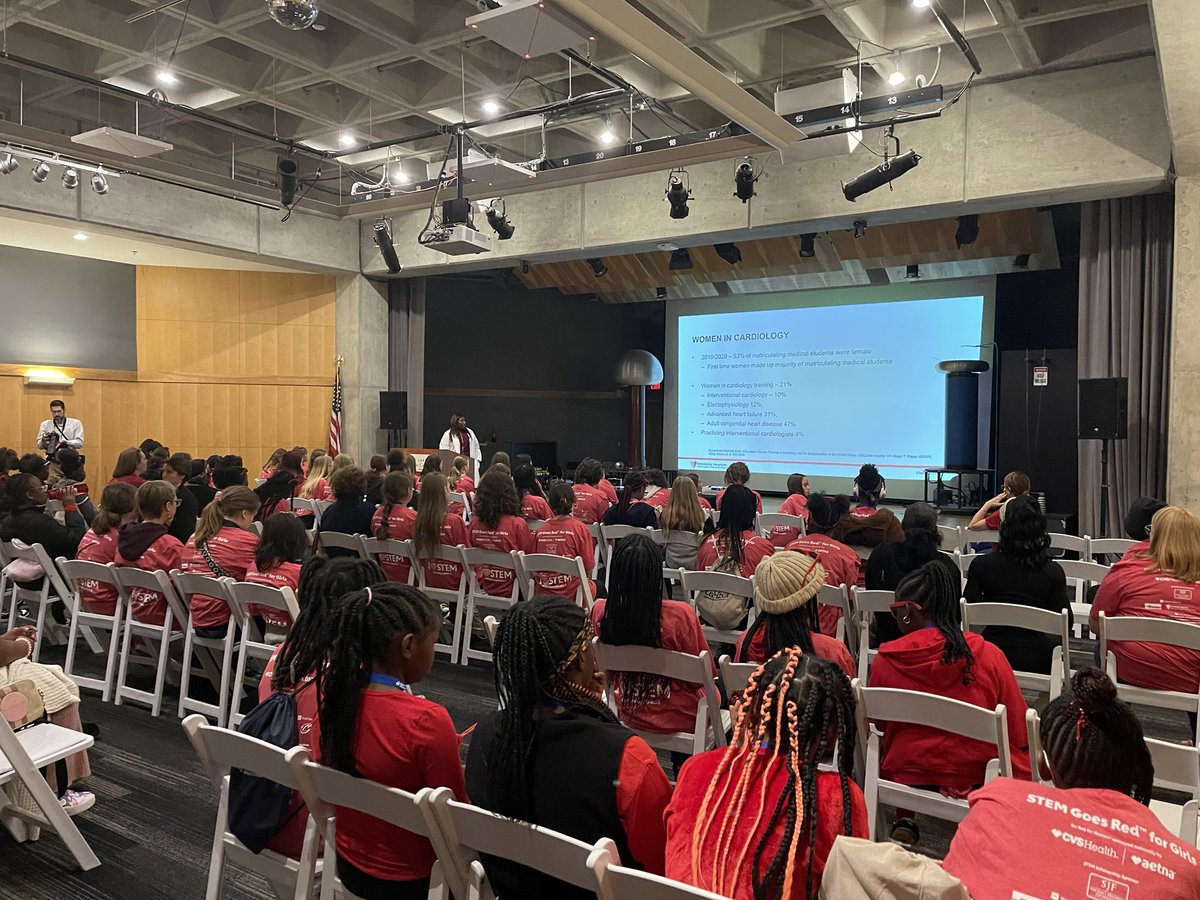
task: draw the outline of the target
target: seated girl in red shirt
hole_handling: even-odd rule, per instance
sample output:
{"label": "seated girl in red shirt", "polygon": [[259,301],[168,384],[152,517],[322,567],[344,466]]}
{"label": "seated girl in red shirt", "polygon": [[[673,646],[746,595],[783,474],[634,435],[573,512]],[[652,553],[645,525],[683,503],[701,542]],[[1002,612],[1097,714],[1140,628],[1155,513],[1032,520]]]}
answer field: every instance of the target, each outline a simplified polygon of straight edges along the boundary
{"label": "seated girl in red shirt", "polygon": [[[296,493],[296,497],[303,499],[325,501],[332,501],[334,497],[329,482],[329,478],[333,472],[334,459],[326,454],[313,459],[310,464],[307,477]],[[314,521],[313,513],[307,510],[300,510],[296,513],[305,521],[306,527],[311,527]]]}
{"label": "seated girl in red shirt", "polygon": [[281,447],[274,450],[264,465],[262,470],[258,478],[264,481],[270,479],[277,469],[285,453],[285,449]]}
{"label": "seated girl in red shirt", "polygon": [[[789,476],[787,483],[788,495],[779,508],[778,513],[802,518],[807,522],[810,517],[808,506],[809,483],[807,476],[797,473]],[[787,525],[775,525],[767,536],[776,547],[783,547],[802,536],[799,528],[788,527]]]}
{"label": "seated girl in red shirt", "polygon": [[[728,466],[724,476],[725,488],[718,492],[715,505],[718,510],[722,509],[723,498],[728,488],[735,485],[745,487],[751,479],[751,473],[747,465],[742,462],[736,462]],[[751,491],[756,503],[756,512],[761,515],[763,511],[761,495],[755,491]]]}
{"label": "seated girl in red shirt", "polygon": [[[103,564],[113,562],[116,556],[118,528],[122,525],[133,521],[137,518],[136,490],[132,485],[124,482],[112,482],[104,488],[101,500],[101,508],[81,540],[75,555],[76,559]],[[89,579],[79,582],[80,597],[87,611],[96,614],[110,616],[115,614],[118,595],[115,587]]]}
{"label": "seated girl in red shirt", "polygon": [[703,486],[699,474],[695,472],[689,472],[685,477],[692,481],[697,493],[699,503],[704,510],[712,510],[712,506],[708,500],[702,495]]}
{"label": "seated girl in red shirt", "polygon": [[538,484],[534,467],[527,463],[519,463],[513,471],[512,476],[520,500],[522,517],[530,521],[546,521],[552,518],[554,514],[546,498],[537,492]]}
{"label": "seated girl in red shirt", "polygon": [[[136,497],[141,521],[128,523],[122,526],[117,536],[117,552],[113,562],[119,567],[132,567],[147,571],[169,571],[180,567],[185,545],[168,532],[178,504],[175,488],[164,480],[146,481],[138,488]],[[166,598],[161,592],[140,588],[132,588],[129,593],[129,601],[134,618],[141,622],[158,625],[164,625],[168,608]],[[175,623],[174,627],[181,627],[183,623]]]}
{"label": "seated girl in red shirt", "polygon": [[[908,690],[950,698],[991,710],[1003,703],[1006,712],[1013,775],[1028,781],[1030,774],[1025,701],[1004,653],[977,634],[961,632],[960,583],[935,560],[921,566],[900,581],[892,609],[903,637],[881,644],[870,674],[870,686]],[[994,745],[951,734],[927,726],[893,723],[886,725],[881,748],[880,777],[911,786],[933,786],[947,796],[962,797],[984,783],[986,766],[995,753]],[[907,844],[920,840],[915,819],[899,810],[900,817],[892,831],[892,838]]]}
{"label": "seated girl in red shirt", "polygon": [[736,661],[763,663],[781,650],[795,646],[806,653],[811,653],[837,664],[849,678],[857,677],[854,662],[845,644],[817,630],[817,604],[815,599],[825,580],[824,570],[818,561],[806,555],[791,551],[780,551],[762,560],[755,572],[755,606],[759,613],[754,622],[738,642],[735,652]]}
{"label": "seated girl in red shirt", "polygon": [[[667,815],[667,877],[738,900],[804,900],[817,896],[829,851],[837,836],[867,837],[867,819],[864,795],[851,779],[855,749],[854,702],[849,679],[832,663],[794,647],[779,652],[753,674],[735,715],[734,734],[729,746],[697,755],[683,766]],[[830,758],[836,742],[838,752],[835,772],[820,771],[817,766]]]}
{"label": "seated girl in red shirt", "polygon": [[[512,476],[499,471],[486,474],[478,486],[476,505],[473,518],[467,529],[469,547],[504,552],[516,551],[533,552],[533,537],[520,513],[520,506]],[[511,571],[486,565],[478,567],[477,575],[481,591],[494,596],[508,596],[512,591],[514,575]]]}
{"label": "seated girl in red shirt", "polygon": [[666,475],[661,469],[649,469],[645,472],[648,483],[647,488],[644,494],[643,502],[651,506],[661,515],[661,511],[665,508],[669,501],[670,489]]}
{"label": "seated girl in red shirt", "polygon": [[[554,555],[573,559],[577,557],[581,559],[586,572],[590,572],[595,562],[595,542],[588,527],[571,514],[575,501],[575,495],[571,484],[559,481],[550,486],[549,503],[553,516],[533,536],[533,553]],[[535,580],[537,592],[562,596],[575,600],[579,586],[579,578],[556,573],[537,573]],[[588,579],[586,585],[589,601],[596,597],[595,581]]]}
{"label": "seated girl in red shirt", "polygon": [[1003,490],[1000,494],[984,503],[971,519],[967,527],[970,531],[998,531],[1001,523],[1000,508],[1011,498],[1028,494],[1031,488],[1029,476],[1019,471],[1008,472],[1003,481]]}
{"label": "seated girl in red shirt", "polygon": [[[827,535],[849,508],[849,499],[843,496],[831,496],[818,492],[809,496],[809,533],[789,543],[785,549],[803,553],[819,560],[825,572],[825,583],[832,586],[864,586],[863,561],[855,550]],[[818,612],[820,632],[831,637],[836,635],[836,627],[842,616],[842,610],[832,606],[821,606]]]}
{"label": "seated girl in red shirt", "polygon": [[470,544],[467,527],[461,516],[448,512],[449,484],[445,476],[438,472],[431,472],[426,479],[418,512],[412,526],[412,536],[415,556],[422,561],[425,586],[453,590],[457,589],[462,578],[462,565],[439,558],[437,554],[443,546],[456,547]]}
{"label": "seated girl in red shirt", "polygon": [[1042,776],[1054,786],[998,778],[969,795],[971,810],[958,827],[944,862],[945,869],[963,882],[975,900],[1008,900],[1012,897],[1152,897],[1156,900],[1180,900],[1200,896],[1200,875],[1195,848],[1177,840],[1149,809],[1154,772],[1139,720],[1131,707],[1117,698],[1115,685],[1100,670],[1088,667],[1074,672],[1071,693],[1053,699],[1042,714],[1039,728],[1044,757],[1039,763]]}
{"label": "seated girl in red shirt", "polygon": [[597,486],[604,472],[599,461],[592,458],[586,458],[580,462],[575,471],[574,486],[576,501],[574,515],[589,525],[602,521],[609,506],[609,502],[605,495]]}
{"label": "seated girl in red shirt", "polygon": [[831,537],[853,547],[873,548],[889,541],[903,541],[904,535],[900,522],[890,510],[877,508],[886,495],[886,482],[874,464],[863,464],[854,481],[854,494],[859,504],[844,514],[831,533]]}
{"label": "seated girl in red shirt", "polygon": [[[184,550],[180,565],[183,572],[215,577],[230,577],[243,582],[253,562],[259,538],[249,529],[260,506],[259,498],[247,487],[238,485],[223,489],[205,509],[198,523],[194,534]],[[196,593],[190,600],[193,627],[197,635],[208,638],[224,638],[232,611],[222,599]]]}
{"label": "seated girl in red shirt", "polygon": [[[418,513],[408,506],[413,496],[413,480],[407,471],[394,471],[384,478],[381,493],[381,504],[374,514],[371,523],[371,533],[378,540],[408,541],[413,537],[415,521]],[[409,583],[411,565],[407,558],[391,553],[381,553],[377,559],[388,580]]]}
{"label": "seated girl in red shirt", "polygon": [[[330,649],[326,668],[317,668],[320,730],[320,762],[342,771],[414,794],[425,787],[450,787],[458,801],[468,802],[459,752],[459,739],[448,712],[441,705],[413,694],[410,686],[419,683],[431,668],[442,619],[440,606],[415,587],[385,581],[344,597],[324,641]],[[436,855],[428,839],[346,808],[337,810],[336,856],[338,876],[351,894],[360,897],[425,897]]]}
{"label": "seated girl in red shirt", "polygon": [[[302,561],[309,547],[305,527],[298,517],[290,513],[278,513],[267,520],[255,551],[254,560],[247,572],[245,582],[276,588],[289,587],[293,592],[297,591]],[[249,614],[261,618],[266,625],[286,632],[293,624],[290,615],[284,611],[264,606],[250,605]]]}
{"label": "seated girl in red shirt", "polygon": [[[704,540],[697,553],[697,565],[699,569],[726,572],[748,578],[752,576],[759,562],[776,551],[774,546],[755,532],[755,498],[751,491],[743,486],[735,484],[730,486],[725,492],[717,531]],[[697,600],[697,609],[702,619],[717,628],[736,628],[745,617],[745,608],[729,598],[723,599],[702,595]]]}
{"label": "seated girl in red shirt", "polygon": [[467,474],[469,466],[469,460],[463,456],[457,456],[453,462],[453,471],[449,473],[452,483],[452,491],[468,494],[469,498],[474,492],[476,487],[474,479]]}

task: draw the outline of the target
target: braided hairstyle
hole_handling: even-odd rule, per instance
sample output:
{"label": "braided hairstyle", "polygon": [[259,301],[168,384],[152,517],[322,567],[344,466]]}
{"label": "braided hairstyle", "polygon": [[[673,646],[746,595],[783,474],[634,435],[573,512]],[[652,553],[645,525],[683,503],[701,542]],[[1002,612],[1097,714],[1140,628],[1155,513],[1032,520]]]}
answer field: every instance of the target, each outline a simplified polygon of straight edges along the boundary
{"label": "braided hairstyle", "polygon": [[926,563],[903,578],[897,586],[895,594],[898,601],[910,601],[920,606],[925,622],[935,626],[945,639],[945,644],[942,659],[943,664],[950,665],[961,659],[964,663],[961,681],[964,686],[974,681],[973,669],[975,660],[962,630],[960,600],[961,586],[945,567],[935,560]]}
{"label": "braided hairstyle", "polygon": [[327,643],[330,648],[328,665],[317,669],[316,680],[319,703],[322,759],[335,768],[356,775],[354,745],[361,694],[366,687],[375,666],[387,657],[395,641],[411,634],[423,640],[442,624],[442,614],[438,603],[413,586],[384,581],[345,596],[341,599],[335,614],[328,619]]}
{"label": "braided hairstyle", "polygon": [[[795,896],[816,897],[819,886],[814,878],[813,861],[820,812],[816,782],[819,763],[838,745],[837,772],[841,790],[841,834],[852,835],[852,802],[848,776],[853,767],[855,744],[855,705],[849,680],[837,665],[792,646],[773,656],[751,676],[742,700],[736,708],[733,736],[704,795],[692,835],[690,884],[733,897],[739,875],[749,861],[754,900],[781,900]],[[766,795],[771,769],[779,759],[784,764],[787,780],[772,808]],[[766,859],[767,847],[781,821],[784,828],[774,855]],[[804,865],[802,893],[795,888],[799,865]],[[712,846],[712,852],[702,859],[701,849]]]}
{"label": "braided hairstyle", "polygon": [[[663,558],[657,546],[647,535],[634,534],[617,541],[612,558],[608,594],[599,627],[599,635],[602,643],[614,645],[636,645],[657,648],[661,646],[662,576]],[[634,709],[665,700],[669,679],[649,673],[621,672],[614,676],[613,687],[622,690],[621,707],[627,709]]]}
{"label": "braided hairstyle", "polygon": [[808,654],[815,653],[812,636],[814,631],[819,631],[818,605],[815,599],[786,613],[772,614],[760,612],[741,643],[737,662],[750,662],[749,653],[758,633],[763,631],[763,649],[765,658],[769,659],[780,651],[790,648],[797,648]]}
{"label": "braided hairstyle", "polygon": [[273,690],[290,690],[323,666],[329,650],[328,636],[332,622],[336,621],[339,602],[345,595],[384,580],[386,576],[375,561],[351,557],[328,558],[324,556],[314,556],[303,565],[298,581],[297,596],[300,612],[282,645],[274,667],[271,685]]}
{"label": "braided hairstyle", "polygon": [[538,710],[551,698],[561,708],[578,705],[608,723],[617,721],[600,696],[573,683],[567,676],[577,668],[590,643],[591,632],[588,614],[572,601],[558,596],[536,596],[511,608],[500,623],[494,646],[494,677],[500,705],[496,733],[487,752],[488,788],[487,807],[500,815],[530,820],[533,804],[530,770],[530,753],[538,731]]}
{"label": "braided hairstyle", "polygon": [[633,504],[641,501],[644,490],[650,483],[645,472],[641,470],[635,470],[626,474],[623,480],[623,487],[615,515],[615,522],[619,524],[625,522],[628,509]]}
{"label": "braided hairstyle", "polygon": [[757,501],[753,493],[742,484],[732,483],[724,491],[721,496],[719,521],[715,540],[719,555],[726,555],[740,566],[743,553],[741,533],[755,528]]}
{"label": "braided hairstyle", "polygon": [[1151,755],[1145,743],[1140,722],[1130,705],[1118,699],[1115,685],[1101,670],[1085,666],[1072,675],[1071,694],[1059,696],[1049,703],[1040,719],[1040,738],[1056,786],[1063,788],[1094,788],[1111,789],[1132,797],[1143,805],[1149,805],[1154,773]]}

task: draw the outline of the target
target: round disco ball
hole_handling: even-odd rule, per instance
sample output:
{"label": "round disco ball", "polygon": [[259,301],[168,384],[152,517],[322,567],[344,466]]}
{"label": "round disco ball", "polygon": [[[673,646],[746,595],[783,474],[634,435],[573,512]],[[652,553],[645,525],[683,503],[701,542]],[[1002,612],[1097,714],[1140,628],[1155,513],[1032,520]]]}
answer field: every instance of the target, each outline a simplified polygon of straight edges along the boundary
{"label": "round disco ball", "polygon": [[302,30],[312,25],[319,14],[318,0],[267,0],[269,14],[274,21],[286,28],[293,30]]}

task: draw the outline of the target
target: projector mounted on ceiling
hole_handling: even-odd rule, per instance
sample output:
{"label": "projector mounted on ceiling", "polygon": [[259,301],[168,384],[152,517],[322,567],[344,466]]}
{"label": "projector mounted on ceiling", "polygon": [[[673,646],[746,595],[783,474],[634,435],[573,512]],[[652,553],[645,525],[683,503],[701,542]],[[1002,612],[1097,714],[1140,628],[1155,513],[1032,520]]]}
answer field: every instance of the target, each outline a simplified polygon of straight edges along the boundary
{"label": "projector mounted on ceiling", "polygon": [[459,224],[439,230],[426,245],[431,249],[453,256],[484,253],[492,251],[492,239],[490,235],[484,234],[465,224]]}
{"label": "projector mounted on ceiling", "polygon": [[71,139],[73,143],[81,144],[132,158],[141,158],[155,155],[174,149],[172,144],[115,129],[108,126],[105,126],[73,136]]}
{"label": "projector mounted on ceiling", "polygon": [[467,18],[466,25],[525,59],[530,59],[596,40],[595,33],[574,17],[555,6],[551,0],[516,0],[500,8],[490,10]]}

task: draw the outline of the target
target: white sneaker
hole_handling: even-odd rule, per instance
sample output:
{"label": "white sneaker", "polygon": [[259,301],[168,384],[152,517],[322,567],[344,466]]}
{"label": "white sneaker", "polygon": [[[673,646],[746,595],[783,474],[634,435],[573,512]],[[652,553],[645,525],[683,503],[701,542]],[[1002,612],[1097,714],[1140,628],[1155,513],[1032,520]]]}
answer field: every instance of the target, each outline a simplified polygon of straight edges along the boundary
{"label": "white sneaker", "polygon": [[95,804],[96,798],[94,792],[67,790],[60,798],[60,802],[68,815],[72,816],[87,811]]}

